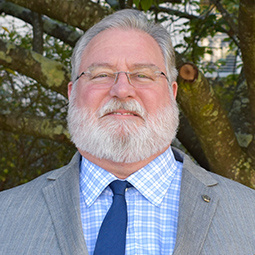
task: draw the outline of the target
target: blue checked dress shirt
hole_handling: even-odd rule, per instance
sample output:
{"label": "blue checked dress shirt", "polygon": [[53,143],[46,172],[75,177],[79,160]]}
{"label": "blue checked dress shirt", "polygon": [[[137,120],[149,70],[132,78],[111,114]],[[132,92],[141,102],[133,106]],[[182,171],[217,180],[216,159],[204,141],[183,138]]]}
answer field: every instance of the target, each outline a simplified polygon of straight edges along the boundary
{"label": "blue checked dress shirt", "polygon": [[[180,190],[181,185],[182,163],[175,160],[171,147],[147,165],[131,175],[126,180],[131,183],[133,187],[129,188],[126,192],[126,196],[128,215],[128,220],[126,246],[126,255],[172,255],[174,248],[176,239],[178,218]],[[100,227],[105,216],[112,203],[112,192],[108,185],[113,181],[117,179],[114,175],[96,165],[84,158],[82,158],[80,169],[80,199],[81,215],[84,237],[85,238],[89,254],[92,255],[94,250],[97,237]]]}

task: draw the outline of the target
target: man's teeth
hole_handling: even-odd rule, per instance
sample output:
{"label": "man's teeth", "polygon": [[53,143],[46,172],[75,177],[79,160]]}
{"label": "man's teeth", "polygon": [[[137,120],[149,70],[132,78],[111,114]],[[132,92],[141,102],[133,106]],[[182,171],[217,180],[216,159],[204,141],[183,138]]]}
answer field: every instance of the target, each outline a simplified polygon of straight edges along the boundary
{"label": "man's teeth", "polygon": [[111,114],[118,115],[131,115],[136,116],[132,113],[122,113],[118,112],[114,112]]}

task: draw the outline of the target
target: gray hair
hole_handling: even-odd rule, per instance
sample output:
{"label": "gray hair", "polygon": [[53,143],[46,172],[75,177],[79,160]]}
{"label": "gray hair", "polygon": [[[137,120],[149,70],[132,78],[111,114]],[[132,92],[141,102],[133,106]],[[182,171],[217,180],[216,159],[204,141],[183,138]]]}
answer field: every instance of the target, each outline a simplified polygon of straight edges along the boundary
{"label": "gray hair", "polygon": [[148,21],[145,15],[141,12],[136,10],[130,9],[124,9],[116,12],[108,16],[103,19],[98,23],[93,26],[80,38],[75,47],[73,53],[71,61],[72,65],[72,81],[74,82],[79,74],[79,69],[82,57],[82,54],[85,48],[92,39],[98,34],[103,31],[107,29],[114,28],[118,28],[126,30],[129,29],[135,29],[143,31],[153,37],[156,41],[161,49],[162,53],[164,57],[165,65],[170,84],[171,86],[171,82],[175,81],[177,76],[177,71],[175,65],[175,55],[170,36],[167,30],[161,25],[151,21]]}

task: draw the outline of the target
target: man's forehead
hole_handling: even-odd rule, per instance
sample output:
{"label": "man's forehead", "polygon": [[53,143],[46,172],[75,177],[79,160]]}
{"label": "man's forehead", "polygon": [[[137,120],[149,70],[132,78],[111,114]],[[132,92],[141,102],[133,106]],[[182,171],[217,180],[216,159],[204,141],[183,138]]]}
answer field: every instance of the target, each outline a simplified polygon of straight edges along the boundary
{"label": "man's forehead", "polygon": [[[130,70],[137,69],[145,69],[147,68],[155,70],[159,70],[159,67],[152,63],[133,63],[127,66]],[[88,70],[93,70],[99,68],[103,68],[112,69],[112,70],[116,69],[116,66],[112,64],[105,62],[93,62],[88,68]]]}
{"label": "man's forehead", "polygon": [[82,55],[81,64],[80,68],[84,69],[93,68],[97,66],[103,66],[107,67],[114,68],[117,63],[122,63],[119,65],[125,65],[125,67],[120,67],[118,68],[130,69],[148,67],[153,68],[160,69],[164,68],[165,63],[163,54],[160,47],[154,38],[150,35],[142,31],[135,29],[126,29],[128,30],[114,28],[105,30],[96,35],[87,45],[84,49]]}
{"label": "man's forehead", "polygon": [[[140,36],[140,38],[145,37],[147,42],[148,42],[151,44],[156,44],[160,49],[160,46],[153,36],[146,32],[142,30],[134,28],[125,28],[117,27],[115,28],[108,28],[102,31],[97,34],[88,42],[83,51],[83,52],[89,50],[91,46],[92,47],[99,42],[102,42],[103,44],[107,44],[108,40],[107,39],[120,35],[122,37],[123,34],[128,34],[130,38],[128,39],[136,38],[136,34]],[[125,42],[125,40],[121,40],[117,42],[119,45],[123,45]],[[110,37],[109,35],[110,33]]]}

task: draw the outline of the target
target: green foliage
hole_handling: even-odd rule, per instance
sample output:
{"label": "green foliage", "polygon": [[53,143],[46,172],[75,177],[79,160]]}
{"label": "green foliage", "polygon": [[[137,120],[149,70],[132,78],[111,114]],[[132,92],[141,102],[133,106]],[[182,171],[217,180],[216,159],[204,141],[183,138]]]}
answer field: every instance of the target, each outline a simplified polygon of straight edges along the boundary
{"label": "green foliage", "polygon": [[48,35],[45,35],[44,38],[44,56],[46,57],[54,60],[60,62],[65,65],[69,68],[71,68],[70,58],[72,53],[72,47],[53,37]]}
{"label": "green foliage", "polygon": [[14,43],[17,45],[19,45],[27,49],[31,49],[32,41],[32,33],[31,26],[27,24],[22,22],[20,25],[16,25],[15,22],[15,20],[11,20],[13,21],[8,22],[9,26],[9,28],[2,26],[2,29],[5,31],[0,34],[0,38],[5,41],[7,42]]}
{"label": "green foliage", "polygon": [[0,159],[0,190],[2,190],[25,183],[48,171],[62,166],[68,163],[75,151],[74,146],[69,146],[61,144],[45,139],[39,139],[35,137],[19,134],[15,134],[8,132],[0,131],[1,146],[0,149],[0,155],[2,155]]}
{"label": "green foliage", "polygon": [[[9,188],[26,182],[49,170],[60,167],[68,162],[71,158],[75,151],[74,146],[59,143],[54,141],[32,136],[4,131],[0,131],[0,139],[1,143],[0,154],[0,190]],[[37,116],[47,116],[47,118],[65,120],[67,111],[67,99],[55,92],[46,89],[31,78],[21,75],[14,71],[8,68],[1,67],[0,71],[1,82],[0,91],[1,113],[6,114],[14,114],[34,117]],[[32,50],[32,37],[31,28],[27,24],[16,27],[11,21],[10,28],[2,27],[2,32],[0,36],[1,40],[12,42],[26,49]],[[70,68],[70,57],[72,48],[59,40],[48,35],[44,35],[44,56],[57,61],[61,62]]]}
{"label": "green foliage", "polygon": [[151,6],[152,6],[155,1],[153,0],[134,0],[133,2],[137,8],[145,11],[148,11]]}
{"label": "green foliage", "polygon": [[[61,166],[69,161],[75,150],[73,146],[62,144],[49,140],[17,133],[1,131],[0,136],[1,146],[0,151],[0,155],[4,155],[0,161],[0,190],[8,188],[26,182],[47,171]],[[47,118],[58,119],[66,119],[66,110],[67,100],[55,92],[50,91],[45,89],[33,80],[23,76],[17,75],[15,76],[7,71],[2,71],[4,86],[0,86],[1,113],[14,113],[20,115],[28,115],[32,117],[37,116],[47,116]]]}

